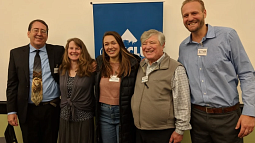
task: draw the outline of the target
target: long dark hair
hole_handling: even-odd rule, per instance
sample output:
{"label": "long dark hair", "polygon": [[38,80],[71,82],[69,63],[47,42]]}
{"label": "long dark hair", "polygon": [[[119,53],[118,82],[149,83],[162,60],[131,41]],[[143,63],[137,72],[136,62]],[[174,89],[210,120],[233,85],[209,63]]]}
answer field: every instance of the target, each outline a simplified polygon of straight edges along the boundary
{"label": "long dark hair", "polygon": [[102,77],[107,77],[109,78],[113,73],[113,71],[109,61],[110,59],[110,58],[105,51],[104,46],[104,40],[105,36],[109,36],[109,35],[113,36],[116,40],[120,47],[119,60],[119,68],[118,77],[125,76],[126,76],[130,75],[131,71],[131,67],[130,58],[134,58],[135,60],[135,57],[126,49],[121,37],[117,32],[113,31],[107,31],[109,32],[105,32],[102,40],[103,50],[102,54],[103,60],[103,64],[101,68],[102,70]]}

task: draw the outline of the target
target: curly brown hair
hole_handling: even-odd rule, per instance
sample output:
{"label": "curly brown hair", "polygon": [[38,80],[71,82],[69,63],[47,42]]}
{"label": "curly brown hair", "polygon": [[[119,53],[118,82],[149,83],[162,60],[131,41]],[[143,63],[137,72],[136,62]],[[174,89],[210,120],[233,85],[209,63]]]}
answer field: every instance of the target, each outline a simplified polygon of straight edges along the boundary
{"label": "curly brown hair", "polygon": [[96,61],[95,60],[91,58],[90,54],[89,54],[87,49],[83,41],[78,38],[72,38],[68,40],[66,45],[65,50],[63,57],[62,63],[60,67],[61,74],[63,75],[67,72],[65,71],[69,71],[71,66],[71,62],[68,56],[68,53],[69,43],[72,41],[79,47],[81,48],[81,53],[79,57],[78,64],[77,75],[81,77],[85,76],[89,76],[91,75],[93,71],[93,67],[92,63]]}

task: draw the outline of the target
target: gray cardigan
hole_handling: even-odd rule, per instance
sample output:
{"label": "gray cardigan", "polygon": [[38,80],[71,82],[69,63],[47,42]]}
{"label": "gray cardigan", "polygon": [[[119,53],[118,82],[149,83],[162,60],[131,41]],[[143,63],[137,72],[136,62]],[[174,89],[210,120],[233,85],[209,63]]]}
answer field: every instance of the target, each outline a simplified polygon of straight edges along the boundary
{"label": "gray cardigan", "polygon": [[89,78],[88,76],[80,77],[77,74],[74,79],[74,83],[71,96],[70,98],[67,98],[68,91],[67,88],[68,73],[67,71],[65,75],[60,75],[60,86],[61,98],[61,102],[60,107],[62,108],[65,106],[70,106],[71,108],[71,112],[73,119],[75,116],[75,112],[74,108],[88,112],[94,112],[94,105],[95,101],[94,96],[94,74],[92,74]]}

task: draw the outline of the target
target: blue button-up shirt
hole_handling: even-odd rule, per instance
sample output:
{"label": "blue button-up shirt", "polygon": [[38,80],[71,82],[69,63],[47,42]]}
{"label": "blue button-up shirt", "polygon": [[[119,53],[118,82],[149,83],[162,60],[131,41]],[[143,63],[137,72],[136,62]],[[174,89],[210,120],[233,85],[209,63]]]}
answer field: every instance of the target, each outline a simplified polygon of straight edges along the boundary
{"label": "blue button-up shirt", "polygon": [[[42,73],[43,92],[43,98],[42,102],[45,102],[53,100],[55,98],[59,97],[60,94],[58,85],[57,84],[57,83],[52,76],[51,73],[48,57],[47,51],[46,48],[46,44],[45,46],[39,49],[40,50],[39,54],[41,59]],[[34,58],[36,54],[36,50],[30,43],[29,64],[29,68],[30,86],[29,98],[28,102],[30,103],[34,103],[31,100],[31,90],[32,84],[33,74]]]}
{"label": "blue button-up shirt", "polygon": [[[255,116],[255,73],[251,63],[237,34],[235,30],[230,28],[222,27],[213,27],[208,24],[208,31],[205,37],[203,37],[200,43],[192,41],[191,35],[183,41],[180,45],[179,53],[179,57],[178,61],[183,64],[186,69],[190,84],[191,92],[191,103],[203,106],[216,107],[227,107],[235,105],[239,102],[239,97],[237,89],[238,79],[240,80],[240,84],[242,92],[242,98],[244,105],[243,112],[242,114],[251,116]],[[198,55],[198,49],[207,49],[207,55]]]}

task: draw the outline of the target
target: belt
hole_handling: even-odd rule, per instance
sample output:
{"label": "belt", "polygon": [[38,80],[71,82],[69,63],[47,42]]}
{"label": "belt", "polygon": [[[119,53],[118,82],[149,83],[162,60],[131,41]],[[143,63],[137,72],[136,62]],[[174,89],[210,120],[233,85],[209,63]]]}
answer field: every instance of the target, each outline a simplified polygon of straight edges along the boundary
{"label": "belt", "polygon": [[211,114],[216,113],[225,113],[233,111],[238,109],[239,107],[240,109],[240,105],[238,102],[236,105],[229,107],[215,108],[211,107],[207,107],[198,105],[192,104],[192,107],[198,109],[207,113],[213,113]]}
{"label": "belt", "polygon": [[[36,106],[41,106],[50,104],[55,107],[59,104],[60,100],[60,98],[58,97],[50,101],[44,102],[40,102],[39,105]],[[37,105],[33,104],[31,105],[35,105],[35,106]]]}

